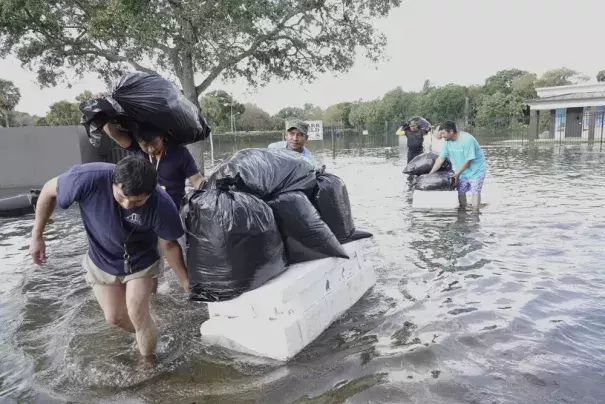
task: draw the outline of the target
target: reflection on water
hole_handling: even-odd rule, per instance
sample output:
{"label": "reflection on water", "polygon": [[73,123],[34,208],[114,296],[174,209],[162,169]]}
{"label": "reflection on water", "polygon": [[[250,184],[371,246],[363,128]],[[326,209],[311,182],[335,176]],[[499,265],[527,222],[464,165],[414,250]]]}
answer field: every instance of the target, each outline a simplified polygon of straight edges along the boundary
{"label": "reflection on water", "polygon": [[603,385],[605,317],[604,281],[601,272],[605,226],[601,212],[605,182],[600,172],[605,156],[587,149],[571,147],[550,149],[486,149],[490,170],[483,213],[411,210],[411,193],[404,175],[405,151],[397,148],[340,151],[335,162],[329,153],[320,158],[347,183],[357,226],[375,233],[375,244],[369,253],[380,278],[375,288],[291,362],[285,365],[264,359],[247,357],[198,344],[199,326],[205,317],[203,305],[186,301],[172,273],[165,277],[152,307],[161,334],[158,369],[149,370],[141,366],[133,337],[105,326],[100,309],[83,279],[79,261],[87,246],[76,209],[58,212],[48,230],[49,265],[35,268],[26,257],[32,218],[0,221],[0,253],[2,257],[0,292],[0,401],[16,402],[199,403],[394,403],[411,402],[434,403],[600,403],[605,392]]}

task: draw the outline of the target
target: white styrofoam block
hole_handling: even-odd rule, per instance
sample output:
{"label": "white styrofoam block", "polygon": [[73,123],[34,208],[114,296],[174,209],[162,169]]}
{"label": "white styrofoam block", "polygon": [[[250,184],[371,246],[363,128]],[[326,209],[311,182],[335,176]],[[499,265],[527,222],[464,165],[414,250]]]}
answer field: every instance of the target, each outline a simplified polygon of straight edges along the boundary
{"label": "white styrofoam block", "polygon": [[208,303],[209,316],[246,317],[262,317],[271,318],[286,314],[291,315],[298,315],[308,309],[327,293],[326,289],[336,288],[355,273],[364,262],[356,262],[364,259],[360,251],[370,241],[366,239],[352,242],[342,245],[351,259],[329,258],[291,265],[284,273],[271,280],[261,287],[243,294],[235,299],[223,302],[213,303]]}
{"label": "white styrofoam block", "polygon": [[292,358],[322,333],[336,319],[360,299],[377,282],[373,266],[363,256],[363,249],[369,240],[360,240],[343,245],[352,259],[329,258],[293,265],[286,272],[259,288],[230,301],[208,304],[210,318],[201,325],[200,331],[204,342],[217,345],[240,352],[285,361]]}
{"label": "white styrofoam block", "polygon": [[458,197],[458,193],[456,190],[450,191],[426,191],[414,190],[412,197],[412,207],[420,209],[453,209],[458,208],[459,204]]}

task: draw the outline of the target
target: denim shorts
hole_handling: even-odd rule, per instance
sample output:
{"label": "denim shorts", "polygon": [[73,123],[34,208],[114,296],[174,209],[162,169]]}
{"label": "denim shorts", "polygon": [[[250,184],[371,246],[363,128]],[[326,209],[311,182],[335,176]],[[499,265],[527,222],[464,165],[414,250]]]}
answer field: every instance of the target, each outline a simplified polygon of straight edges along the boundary
{"label": "denim shorts", "polygon": [[481,194],[485,178],[485,174],[479,178],[475,179],[460,179],[458,189],[459,194],[465,194],[470,193],[476,195]]}

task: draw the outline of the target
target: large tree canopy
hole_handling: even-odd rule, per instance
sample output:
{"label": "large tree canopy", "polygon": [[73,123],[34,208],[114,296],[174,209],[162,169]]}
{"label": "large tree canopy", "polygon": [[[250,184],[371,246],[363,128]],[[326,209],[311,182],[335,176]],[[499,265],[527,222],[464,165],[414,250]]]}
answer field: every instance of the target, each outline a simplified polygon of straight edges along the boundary
{"label": "large tree canopy", "polygon": [[244,77],[250,85],[261,85],[272,78],[312,80],[318,73],[348,71],[353,65],[356,53],[361,49],[369,60],[375,61],[381,58],[386,38],[371,25],[374,19],[388,14],[402,0],[245,0],[205,1],[165,0],[3,0],[0,4],[0,57],[13,52],[29,68],[36,71],[41,85],[56,85],[58,81],[66,79],[66,70],[81,74],[87,71],[94,71],[107,78],[120,73],[129,65],[140,71],[156,71],[155,67],[178,78],[186,96],[193,101],[219,76],[228,79]]}

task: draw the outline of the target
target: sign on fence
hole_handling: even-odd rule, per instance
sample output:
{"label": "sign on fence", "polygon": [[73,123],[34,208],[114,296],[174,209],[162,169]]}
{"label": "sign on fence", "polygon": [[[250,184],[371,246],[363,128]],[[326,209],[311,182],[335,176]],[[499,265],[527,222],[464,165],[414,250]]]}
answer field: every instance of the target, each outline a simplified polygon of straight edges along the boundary
{"label": "sign on fence", "polygon": [[323,122],[321,121],[304,121],[309,125],[308,136],[309,134],[308,140],[323,140]]}

